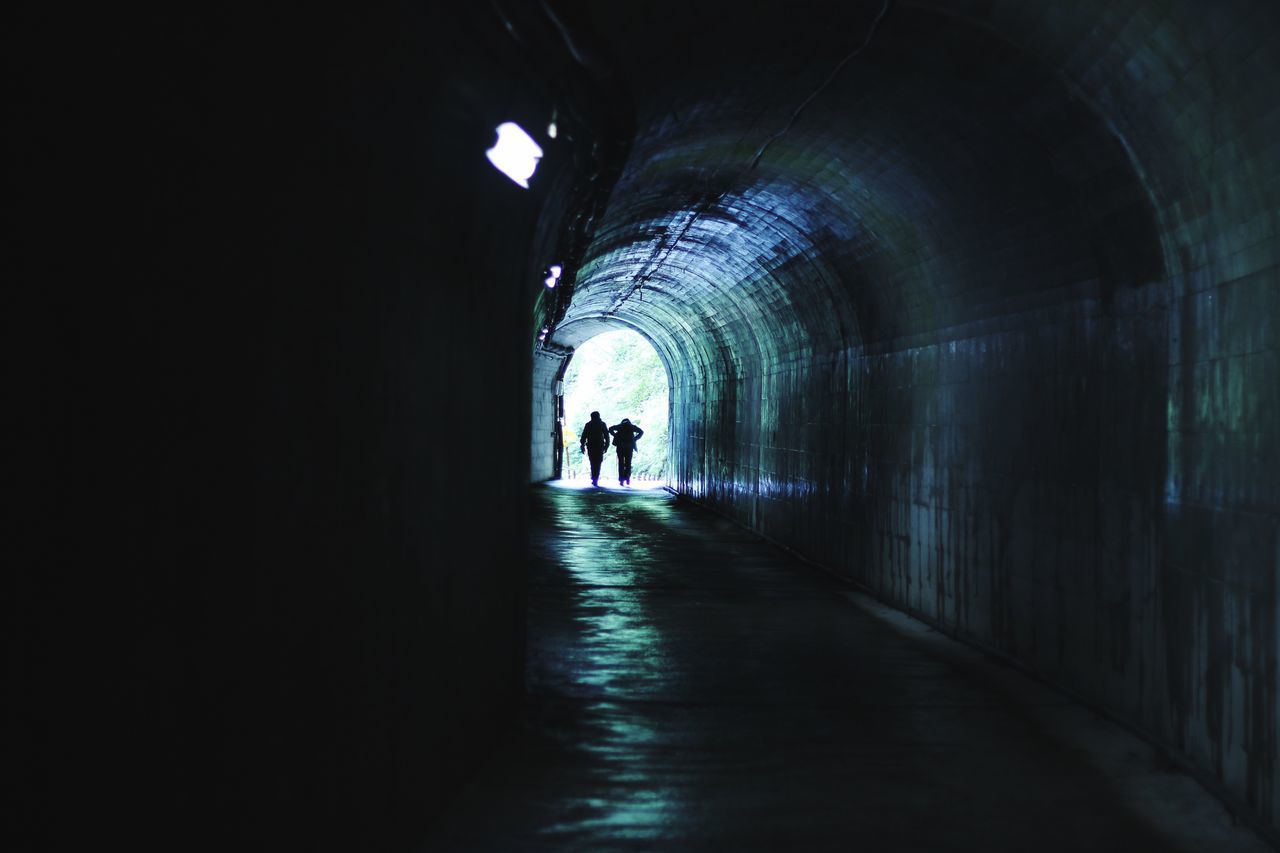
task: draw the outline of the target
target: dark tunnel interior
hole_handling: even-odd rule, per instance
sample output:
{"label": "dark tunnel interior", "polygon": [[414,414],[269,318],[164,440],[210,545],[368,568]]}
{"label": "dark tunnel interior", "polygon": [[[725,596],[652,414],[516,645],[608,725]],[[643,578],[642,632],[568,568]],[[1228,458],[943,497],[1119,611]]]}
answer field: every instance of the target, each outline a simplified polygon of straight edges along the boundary
{"label": "dark tunnel interior", "polygon": [[[82,837],[123,837],[146,849],[413,849],[521,708],[530,485],[556,477],[557,387],[575,347],[606,329],[632,328],[654,344],[670,376],[670,488],[954,637],[1001,656],[1156,743],[1274,844],[1280,833],[1280,147],[1280,7],[1266,0],[908,0],[602,3],[392,3],[335,11],[267,2],[250,9],[15,9],[3,35],[11,94],[6,142],[8,515],[9,737],[18,787],[14,850],[70,849]],[[545,154],[524,190],[485,161],[497,125],[511,120],[533,134]]]}

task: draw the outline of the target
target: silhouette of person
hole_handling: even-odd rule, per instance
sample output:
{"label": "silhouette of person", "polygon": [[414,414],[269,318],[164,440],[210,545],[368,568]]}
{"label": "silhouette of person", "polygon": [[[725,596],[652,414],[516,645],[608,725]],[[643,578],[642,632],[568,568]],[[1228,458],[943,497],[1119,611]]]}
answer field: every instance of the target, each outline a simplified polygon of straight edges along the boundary
{"label": "silhouette of person", "polygon": [[590,419],[584,426],[581,432],[580,445],[581,450],[587,454],[590,461],[592,485],[597,487],[603,455],[610,445],[610,435],[609,430],[597,410],[590,413]]}
{"label": "silhouette of person", "polygon": [[632,458],[636,443],[643,434],[643,430],[637,426],[633,425],[626,417],[619,424],[608,428],[608,433],[613,436],[614,444],[617,453],[619,481],[621,485],[630,485]]}

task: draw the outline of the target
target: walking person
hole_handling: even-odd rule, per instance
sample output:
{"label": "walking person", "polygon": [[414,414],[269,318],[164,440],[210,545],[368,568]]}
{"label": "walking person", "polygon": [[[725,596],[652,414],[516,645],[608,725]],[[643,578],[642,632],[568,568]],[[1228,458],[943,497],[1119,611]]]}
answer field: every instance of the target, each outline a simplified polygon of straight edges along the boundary
{"label": "walking person", "polygon": [[610,444],[610,432],[597,410],[590,413],[590,419],[584,426],[581,432],[580,443],[580,449],[587,454],[590,462],[592,486],[597,486],[603,457]]}
{"label": "walking person", "polygon": [[618,468],[618,473],[620,485],[630,485],[632,458],[636,443],[643,434],[643,430],[630,422],[626,417],[619,424],[608,428],[608,432],[613,438],[613,442],[617,452]]}

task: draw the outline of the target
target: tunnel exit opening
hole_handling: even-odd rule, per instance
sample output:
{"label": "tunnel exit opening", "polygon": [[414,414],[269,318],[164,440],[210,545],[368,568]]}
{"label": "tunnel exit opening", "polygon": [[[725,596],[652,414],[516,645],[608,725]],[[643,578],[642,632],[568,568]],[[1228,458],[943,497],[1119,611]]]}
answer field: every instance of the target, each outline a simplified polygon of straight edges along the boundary
{"label": "tunnel exit opening", "polygon": [[[579,442],[582,430],[595,410],[610,427],[619,426],[624,418],[644,432],[632,455],[629,486],[633,488],[658,487],[667,482],[669,473],[669,388],[667,374],[656,350],[642,335],[630,330],[617,330],[596,335],[577,347],[565,371],[563,380],[562,479],[590,484],[590,468],[587,456],[580,451]],[[606,455],[601,472],[600,485],[617,486],[621,478],[617,457],[612,451]]]}

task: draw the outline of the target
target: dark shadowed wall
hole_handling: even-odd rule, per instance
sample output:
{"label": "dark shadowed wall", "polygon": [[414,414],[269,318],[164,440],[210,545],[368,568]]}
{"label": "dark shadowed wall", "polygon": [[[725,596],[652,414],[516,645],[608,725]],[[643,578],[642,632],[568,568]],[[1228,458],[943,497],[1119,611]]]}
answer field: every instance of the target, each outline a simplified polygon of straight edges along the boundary
{"label": "dark shadowed wall", "polygon": [[572,142],[553,147],[527,192],[493,169],[483,156],[499,121],[514,120],[540,134],[563,95],[487,4],[363,6],[344,14],[258,3],[251,12],[176,7],[165,14],[110,10],[89,18],[23,10],[4,36],[14,95],[6,133],[10,246],[4,331],[16,465],[9,467],[12,595],[6,595],[12,674],[8,726],[19,789],[16,849],[77,849],[86,838],[136,849],[407,850],[512,718],[520,690],[531,324],[545,243],[560,227],[539,214],[574,167]]}

